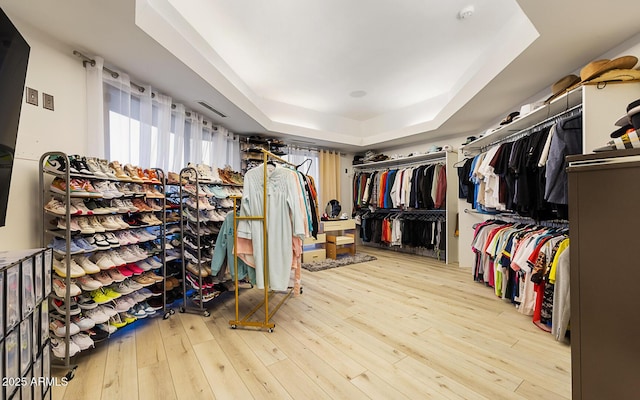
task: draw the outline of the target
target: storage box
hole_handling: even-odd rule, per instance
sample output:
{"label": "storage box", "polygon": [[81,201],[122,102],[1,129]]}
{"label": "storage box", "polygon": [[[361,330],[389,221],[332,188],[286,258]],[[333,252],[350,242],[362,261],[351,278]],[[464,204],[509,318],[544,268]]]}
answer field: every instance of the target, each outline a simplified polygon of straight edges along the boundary
{"label": "storage box", "polygon": [[24,400],[32,400],[32,394],[33,386],[30,384],[32,380],[32,371],[29,371],[27,374],[23,375],[24,379],[23,382],[25,383],[22,387],[21,399]]}
{"label": "storage box", "polygon": [[325,249],[312,249],[314,250],[303,251],[302,256],[302,262],[305,263],[309,263],[314,262],[321,261],[326,259],[326,254]]}
{"label": "storage box", "polygon": [[318,233],[320,234],[317,234],[317,239],[312,238],[314,237],[305,238],[303,241],[303,246],[318,244],[321,244],[326,242],[326,234],[322,233]]}
{"label": "storage box", "polygon": [[46,301],[41,303],[40,312],[41,315],[40,320],[40,348],[44,345],[49,337],[48,321],[49,323],[48,310],[49,305]]}
{"label": "storage box", "polygon": [[19,323],[21,314],[20,305],[20,281],[19,277],[20,269],[20,265],[16,264],[6,270],[6,325],[5,332],[7,332]]}
{"label": "storage box", "polygon": [[32,337],[31,316],[22,321],[20,324],[20,369],[21,375],[24,375],[30,367],[32,359]]}
{"label": "storage box", "polygon": [[22,261],[21,266],[21,278],[22,276],[21,285],[22,307],[22,318],[25,318],[33,312],[35,305],[34,278],[34,257],[30,257],[27,259]]}
{"label": "storage box", "polygon": [[6,335],[5,343],[5,376],[9,380],[7,388],[7,397],[9,398],[11,394],[17,386],[18,380],[20,376],[19,369],[20,371],[19,356],[19,330],[17,329]]}
{"label": "storage box", "polygon": [[[33,376],[36,378],[42,377],[42,354],[40,354],[36,360],[34,364],[32,372],[33,372]],[[34,400],[38,400],[42,399],[43,395],[42,386],[40,385],[35,385],[34,390]]]}
{"label": "storage box", "polygon": [[38,303],[42,301],[44,297],[44,257],[43,253],[39,253],[34,256],[34,282],[35,302]]}
{"label": "storage box", "polygon": [[52,269],[53,265],[52,263],[53,257],[53,253],[51,249],[46,249],[44,255],[44,267],[43,265],[44,271],[44,297],[47,297],[51,293],[52,289]]}

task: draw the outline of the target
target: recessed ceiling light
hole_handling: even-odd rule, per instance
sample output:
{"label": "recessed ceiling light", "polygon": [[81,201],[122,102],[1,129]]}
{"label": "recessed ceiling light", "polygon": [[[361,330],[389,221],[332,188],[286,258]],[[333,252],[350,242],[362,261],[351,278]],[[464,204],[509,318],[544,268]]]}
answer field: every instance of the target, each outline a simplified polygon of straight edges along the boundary
{"label": "recessed ceiling light", "polygon": [[352,91],[349,95],[354,98],[359,98],[363,97],[367,95],[367,92],[363,90],[355,90],[357,91]]}
{"label": "recessed ceiling light", "polygon": [[464,20],[470,17],[474,14],[475,10],[474,6],[472,5],[468,5],[460,10],[458,14],[458,19]]}

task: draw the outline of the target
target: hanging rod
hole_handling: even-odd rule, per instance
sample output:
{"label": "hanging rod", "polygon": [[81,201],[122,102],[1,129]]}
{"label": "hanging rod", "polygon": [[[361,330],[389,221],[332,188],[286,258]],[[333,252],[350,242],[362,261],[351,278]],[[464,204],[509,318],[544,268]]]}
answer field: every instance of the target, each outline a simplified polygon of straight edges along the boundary
{"label": "hanging rod", "polygon": [[582,103],[573,107],[526,128],[486,145],[480,147],[480,152],[485,152],[489,149],[499,144],[516,140],[529,135],[539,129],[543,129],[548,126],[556,123],[559,118],[567,116],[572,117],[582,112]]}
{"label": "hanging rod", "polygon": [[354,172],[361,173],[371,172],[385,170],[398,169],[398,170],[407,168],[415,166],[420,166],[440,164],[446,162],[446,158],[444,156],[443,158],[431,159],[432,160],[415,161],[406,163],[402,163],[400,160],[398,163],[390,163],[393,165],[382,166],[384,165],[377,166],[373,166],[361,168],[356,165],[353,166]]}

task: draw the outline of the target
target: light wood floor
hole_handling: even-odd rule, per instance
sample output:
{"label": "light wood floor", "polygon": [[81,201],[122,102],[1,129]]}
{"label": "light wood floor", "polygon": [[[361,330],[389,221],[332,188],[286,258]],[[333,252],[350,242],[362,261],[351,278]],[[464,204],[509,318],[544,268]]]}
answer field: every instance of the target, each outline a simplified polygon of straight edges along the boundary
{"label": "light wood floor", "polygon": [[[76,376],[67,387],[54,387],[53,398],[69,400],[86,399],[306,399],[570,399],[570,349],[533,325],[531,319],[518,313],[513,306],[497,299],[490,289],[471,280],[470,271],[422,257],[360,247],[362,251],[378,256],[376,261],[312,273],[303,270],[303,294],[287,301],[273,319],[277,325],[274,333],[230,328],[227,321],[234,318],[234,296],[222,296],[215,300],[211,317],[177,313],[167,320],[155,318],[124,329],[98,348],[80,357]],[[262,298],[262,290],[251,289],[241,292],[241,315]]]}

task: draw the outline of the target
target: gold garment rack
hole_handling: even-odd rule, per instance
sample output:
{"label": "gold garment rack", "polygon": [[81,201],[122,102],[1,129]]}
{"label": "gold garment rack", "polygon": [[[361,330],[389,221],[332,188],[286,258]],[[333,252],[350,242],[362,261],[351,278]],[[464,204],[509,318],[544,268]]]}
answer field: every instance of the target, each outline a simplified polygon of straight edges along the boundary
{"label": "gold garment rack", "polygon": [[[263,215],[257,216],[240,216],[234,211],[234,241],[235,275],[235,320],[229,320],[230,327],[235,329],[239,326],[266,329],[272,333],[276,325],[271,321],[271,317],[276,314],[285,301],[292,295],[293,289],[289,289],[284,296],[271,312],[269,308],[269,299],[275,292],[270,291],[269,286],[269,268],[267,220],[267,164],[270,159],[274,159],[279,162],[290,166],[295,169],[297,166],[289,162],[266,150],[261,149],[263,160]],[[237,241],[237,229],[239,220],[262,221],[263,243],[263,251],[264,299],[240,319],[239,312],[238,266]],[[249,318],[255,314],[264,304],[264,321],[250,321]],[[234,209],[237,210],[237,200],[241,198],[233,195]]]}

